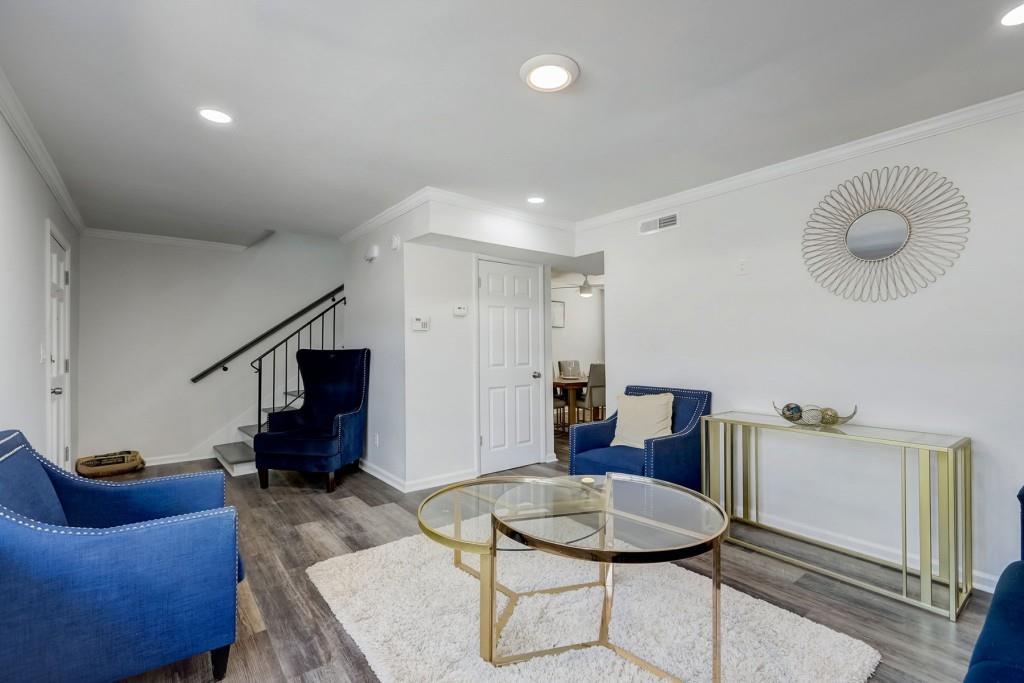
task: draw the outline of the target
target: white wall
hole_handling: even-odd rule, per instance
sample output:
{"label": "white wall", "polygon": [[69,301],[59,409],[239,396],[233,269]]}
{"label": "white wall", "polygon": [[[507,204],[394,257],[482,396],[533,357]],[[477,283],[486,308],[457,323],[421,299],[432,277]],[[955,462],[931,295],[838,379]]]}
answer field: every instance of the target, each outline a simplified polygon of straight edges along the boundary
{"label": "white wall", "polygon": [[[557,255],[569,259],[575,235],[564,229],[534,224],[514,214],[484,211],[476,201],[428,188],[343,239],[349,251],[347,290],[350,297],[346,320],[346,346],[366,346],[372,349],[368,449],[360,466],[400,490],[415,490],[467,478],[477,472],[476,346],[475,275],[474,254],[481,252],[503,259],[530,260],[531,255]],[[412,333],[411,317],[426,314],[433,320],[429,333]],[[469,306],[469,316],[455,319],[451,309],[457,302]],[[381,253],[372,264],[363,259],[367,249],[376,243]],[[402,240],[399,250],[390,249],[393,235]],[[463,200],[472,206],[452,204]],[[549,349],[550,339],[546,334],[545,347]]]}
{"label": "white wall", "polygon": [[88,454],[128,448],[140,450],[147,459],[210,457],[213,444],[240,440],[237,426],[256,423],[256,379],[247,363],[265,349],[264,344],[231,362],[229,372],[216,372],[194,385],[190,377],[338,285],[346,282],[346,250],[334,239],[279,233],[242,252],[86,237],[81,240],[81,451]]}
{"label": "white wall", "polygon": [[[607,357],[610,400],[627,382],[712,389],[715,410],[742,409],[770,412],[772,400],[821,403],[846,411],[858,404],[858,423],[969,435],[974,439],[975,474],[974,493],[976,579],[985,586],[1020,552],[1016,492],[1024,481],[1024,465],[1019,446],[1019,395],[1024,379],[1021,254],[1024,250],[1019,186],[1024,174],[1024,115],[1012,115],[680,206],[680,227],[654,236],[637,236],[637,220],[624,221],[580,234],[578,253],[605,249]],[[867,169],[896,164],[922,165],[949,177],[961,188],[973,213],[969,241],[959,262],[933,285],[908,298],[886,303],[855,303],[830,294],[810,279],[801,256],[801,235],[810,211],[835,185]],[[765,444],[764,502],[770,516],[798,530],[824,535],[827,529],[880,554],[893,554],[898,538],[898,454],[892,449],[846,447],[831,456],[832,443],[772,436]],[[739,258],[749,258],[749,275],[737,275]]]}
{"label": "white wall", "polygon": [[[47,264],[50,247],[46,219],[51,220],[64,237],[71,242],[72,274],[70,310],[71,354],[73,369],[78,367],[78,236],[40,175],[4,119],[0,116],[0,306],[5,322],[0,345],[0,429],[20,428],[41,452],[47,451],[47,420],[48,390],[47,367],[41,360],[41,346],[46,342],[46,307],[49,295]],[[78,377],[73,373],[71,384],[72,429],[71,438],[72,453],[76,453],[77,433],[76,396],[78,392]]]}
{"label": "white wall", "polygon": [[[406,488],[412,490],[472,477],[477,473],[476,422],[477,379],[476,364],[477,317],[474,308],[475,259],[471,253],[414,244],[404,246],[405,269],[406,421]],[[430,316],[432,328],[427,332],[411,331],[412,316]],[[456,305],[466,305],[471,315],[455,317],[452,311]]]}
{"label": "white wall", "polygon": [[[363,468],[396,488],[403,489],[406,476],[406,412],[405,389],[406,363],[405,355],[404,254],[404,241],[426,230],[430,207],[424,204],[387,222],[371,232],[346,242],[349,266],[346,284],[349,300],[346,322],[346,344],[349,348],[366,347],[371,349],[367,452],[361,464]],[[363,259],[368,247],[375,244],[379,247],[380,255],[371,264]],[[398,251],[390,248],[393,235],[403,242]]]}
{"label": "white wall", "polygon": [[574,274],[553,279],[552,283],[551,300],[565,302],[565,328],[552,328],[552,359],[556,361],[563,360],[579,360],[581,369],[587,373],[591,363],[605,363],[605,347],[604,290],[595,288],[593,297],[587,298],[580,297],[577,289],[564,289],[556,287],[569,283],[577,284],[583,280],[583,275]]}

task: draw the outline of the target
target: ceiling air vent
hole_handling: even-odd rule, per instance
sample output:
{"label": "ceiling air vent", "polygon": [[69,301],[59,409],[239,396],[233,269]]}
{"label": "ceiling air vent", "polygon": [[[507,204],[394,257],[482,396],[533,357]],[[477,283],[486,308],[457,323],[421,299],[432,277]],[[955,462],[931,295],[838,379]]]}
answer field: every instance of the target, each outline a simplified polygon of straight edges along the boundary
{"label": "ceiling air vent", "polygon": [[651,219],[641,222],[639,231],[641,235],[651,234],[674,227],[678,224],[678,214],[669,214],[655,219]]}

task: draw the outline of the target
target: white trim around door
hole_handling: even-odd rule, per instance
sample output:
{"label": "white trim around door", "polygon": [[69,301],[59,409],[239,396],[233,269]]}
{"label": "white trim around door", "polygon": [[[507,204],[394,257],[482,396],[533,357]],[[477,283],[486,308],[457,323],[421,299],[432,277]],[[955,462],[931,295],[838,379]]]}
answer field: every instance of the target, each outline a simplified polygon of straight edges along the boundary
{"label": "white trim around door", "polygon": [[46,220],[46,284],[45,289],[46,337],[44,353],[47,429],[47,444],[46,455],[56,464],[65,469],[72,468],[71,439],[71,413],[72,409],[71,360],[71,244],[51,220]]}
{"label": "white trim around door", "polygon": [[550,401],[547,395],[547,346],[545,334],[547,315],[544,266],[500,260],[479,256],[476,260],[476,307],[477,314],[476,355],[478,471],[483,474],[545,461],[548,457],[547,415]]}

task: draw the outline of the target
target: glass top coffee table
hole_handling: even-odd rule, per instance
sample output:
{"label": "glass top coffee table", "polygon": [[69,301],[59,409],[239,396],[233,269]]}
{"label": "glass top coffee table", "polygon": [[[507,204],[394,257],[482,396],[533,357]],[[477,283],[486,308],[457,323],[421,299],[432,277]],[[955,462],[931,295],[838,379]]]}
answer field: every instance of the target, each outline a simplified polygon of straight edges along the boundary
{"label": "glass top coffee table", "polygon": [[[614,564],[666,562],[712,552],[712,680],[720,682],[720,547],[730,520],[721,506],[697,492],[664,481],[632,475],[610,473],[606,476],[541,478],[498,476],[467,481],[447,486],[425,498],[418,511],[419,527],[427,537],[454,550],[454,564],[480,580],[480,657],[499,666],[574,649],[603,646],[656,675],[673,680],[673,676],[609,640],[614,591],[613,570]],[[532,594],[560,592],[597,586],[605,590],[598,640],[519,654],[497,656],[496,644],[519,599]],[[502,535],[530,548],[560,556],[599,563],[596,581],[518,594],[496,581],[496,564]],[[479,572],[462,562],[462,552],[479,556]],[[499,616],[496,609],[498,591],[510,598]]]}

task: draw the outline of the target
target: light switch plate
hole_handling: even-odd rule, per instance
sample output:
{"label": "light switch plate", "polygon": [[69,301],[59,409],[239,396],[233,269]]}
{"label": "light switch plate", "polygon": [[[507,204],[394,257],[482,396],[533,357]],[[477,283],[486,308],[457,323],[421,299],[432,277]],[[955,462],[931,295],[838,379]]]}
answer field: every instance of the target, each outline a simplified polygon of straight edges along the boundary
{"label": "light switch plate", "polygon": [[412,320],[412,331],[417,332],[425,332],[430,330],[430,320],[429,316],[414,316]]}

